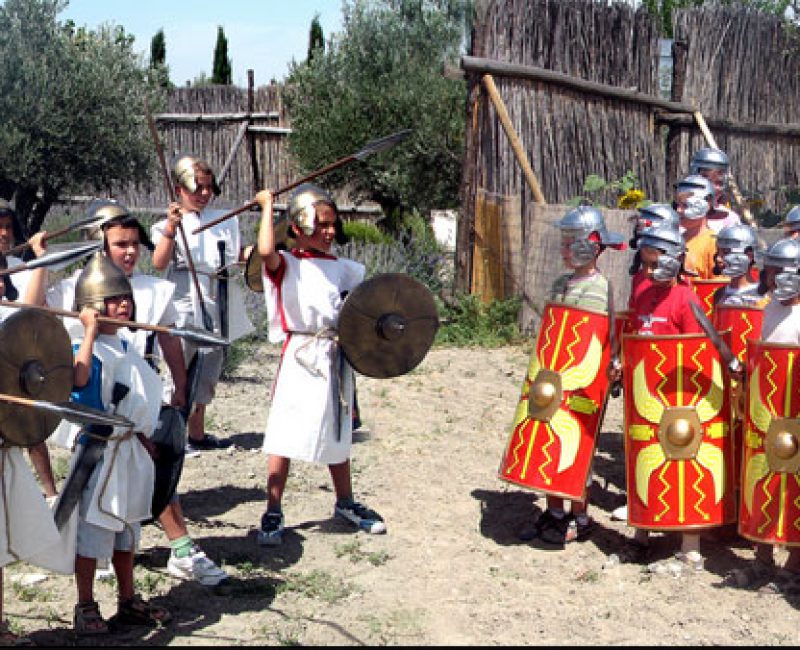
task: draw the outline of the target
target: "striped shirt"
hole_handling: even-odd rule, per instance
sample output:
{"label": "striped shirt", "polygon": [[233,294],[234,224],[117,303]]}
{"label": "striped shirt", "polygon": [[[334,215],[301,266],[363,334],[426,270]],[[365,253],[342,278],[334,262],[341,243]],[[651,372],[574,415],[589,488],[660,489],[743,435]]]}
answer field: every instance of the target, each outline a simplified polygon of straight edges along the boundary
{"label": "striped shirt", "polygon": [[550,300],[587,309],[606,312],[608,303],[608,280],[597,271],[588,276],[573,278],[573,274],[565,274],[556,279],[551,287]]}

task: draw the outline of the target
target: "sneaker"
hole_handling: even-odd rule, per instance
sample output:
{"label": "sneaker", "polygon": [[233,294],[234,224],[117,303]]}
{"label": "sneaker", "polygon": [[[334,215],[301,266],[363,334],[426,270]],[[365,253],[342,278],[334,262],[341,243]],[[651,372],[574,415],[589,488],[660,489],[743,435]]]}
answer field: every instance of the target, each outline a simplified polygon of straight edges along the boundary
{"label": "sneaker", "polygon": [[344,518],[365,532],[372,534],[382,534],[386,532],[386,526],[382,518],[378,513],[355,501],[349,503],[344,505],[335,504],[334,515]]}
{"label": "sneaker", "polygon": [[281,544],[283,540],[284,524],[284,515],[280,512],[274,512],[266,511],[262,517],[261,522],[261,528],[258,534],[258,542],[260,545],[273,546],[277,546]]}
{"label": "sneaker", "polygon": [[179,558],[171,554],[167,564],[168,573],[177,578],[185,580],[194,580],[205,586],[215,586],[229,578],[228,574],[214,563],[199,547],[193,545],[190,556]]}
{"label": "sneaker", "polygon": [[197,452],[224,449],[229,447],[232,445],[232,441],[228,440],[221,440],[210,434],[204,434],[203,438],[198,440],[187,438],[186,451],[187,456],[192,456],[197,455]]}

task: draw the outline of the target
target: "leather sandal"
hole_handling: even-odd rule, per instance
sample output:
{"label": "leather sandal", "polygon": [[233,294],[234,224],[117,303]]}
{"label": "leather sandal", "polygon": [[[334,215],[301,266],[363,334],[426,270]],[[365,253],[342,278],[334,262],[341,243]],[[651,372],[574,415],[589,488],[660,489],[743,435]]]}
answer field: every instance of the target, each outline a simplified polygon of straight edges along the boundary
{"label": "leather sandal", "polygon": [[119,602],[115,621],[121,625],[154,627],[168,623],[173,618],[167,609],[160,607],[142,599],[140,595],[137,594],[128,599]]}
{"label": "leather sandal", "polygon": [[84,603],[76,603],[74,610],[74,620],[73,618],[74,632],[79,636],[91,636],[109,634],[109,629],[108,624],[100,613],[98,604],[95,600]]}

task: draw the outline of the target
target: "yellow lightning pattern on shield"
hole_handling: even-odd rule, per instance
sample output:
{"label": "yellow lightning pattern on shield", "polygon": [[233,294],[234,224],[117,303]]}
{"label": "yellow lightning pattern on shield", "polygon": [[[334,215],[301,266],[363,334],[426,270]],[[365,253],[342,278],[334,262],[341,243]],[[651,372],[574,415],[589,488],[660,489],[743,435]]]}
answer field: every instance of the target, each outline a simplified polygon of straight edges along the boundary
{"label": "yellow lightning pattern on shield", "polygon": [[[638,496],[647,506],[650,478],[655,470],[662,467],[658,477],[664,487],[658,498],[665,509],[654,518],[659,521],[671,508],[664,498],[671,488],[664,477],[672,463],[677,463],[678,517],[682,523],[685,519],[686,465],[688,461],[667,459],[656,440],[641,450],[636,459],[636,486]],[[667,402],[664,392],[667,378],[662,368],[667,357],[653,344],[650,348],[661,357],[653,369],[660,379],[655,388],[663,403],[647,389],[644,361],[639,362],[634,370],[633,383],[634,408],[642,418],[656,425],[661,421]],[[721,366],[715,358],[712,363],[711,383],[707,392],[701,398],[702,386],[697,379],[704,369],[698,357],[705,349],[705,344],[690,357],[697,370],[688,379],[697,389],[688,404],[695,405],[700,421],[705,423],[716,417],[722,409],[724,398],[724,386]],[[701,443],[695,459],[690,462],[698,475],[692,486],[701,499],[693,506],[707,521],[710,515],[701,509],[701,505],[709,496],[699,487],[707,469],[710,473],[713,481],[715,503],[719,503],[724,493],[725,477],[724,455],[719,448],[708,443]],[[677,375],[676,406],[683,406],[684,345],[678,343],[676,365]],[[655,438],[654,429],[645,425],[630,425],[628,435],[635,441],[649,441]],[[709,424],[706,434],[711,438],[721,438],[728,434],[728,427],[725,422]]]}

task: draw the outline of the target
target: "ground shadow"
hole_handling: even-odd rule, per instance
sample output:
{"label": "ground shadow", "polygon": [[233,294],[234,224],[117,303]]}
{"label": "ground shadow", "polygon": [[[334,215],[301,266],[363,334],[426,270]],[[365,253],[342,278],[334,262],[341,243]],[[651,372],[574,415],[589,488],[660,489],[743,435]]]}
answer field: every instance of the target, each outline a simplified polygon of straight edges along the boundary
{"label": "ground shadow", "polygon": [[224,439],[228,440],[237,447],[246,450],[260,450],[263,445],[264,434],[262,430],[261,432],[244,432],[231,435]]}
{"label": "ground shadow", "polygon": [[179,490],[181,505],[185,516],[192,521],[213,527],[217,526],[230,528],[232,524],[210,521],[208,517],[216,517],[225,513],[231,509],[244,503],[255,503],[266,504],[267,498],[266,490],[259,488],[245,488],[228,484],[212,488],[188,491],[184,493]]}

